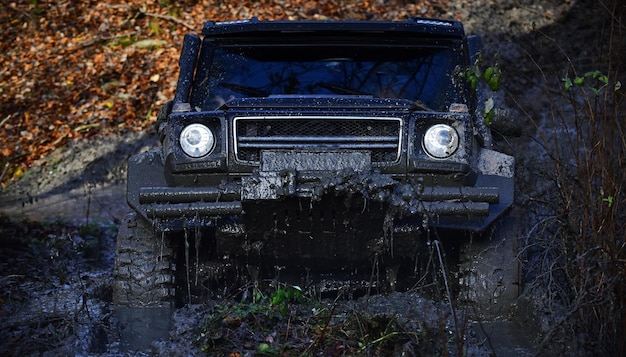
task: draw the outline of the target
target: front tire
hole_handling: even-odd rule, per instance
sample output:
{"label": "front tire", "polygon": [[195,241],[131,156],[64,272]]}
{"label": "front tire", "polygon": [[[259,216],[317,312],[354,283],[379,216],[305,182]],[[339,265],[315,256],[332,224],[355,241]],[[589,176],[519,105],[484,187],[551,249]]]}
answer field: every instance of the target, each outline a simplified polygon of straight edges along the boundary
{"label": "front tire", "polygon": [[173,307],[175,300],[175,255],[169,240],[156,235],[152,227],[135,213],[131,211],[119,228],[115,260],[113,291],[113,301],[115,305],[133,307]]}

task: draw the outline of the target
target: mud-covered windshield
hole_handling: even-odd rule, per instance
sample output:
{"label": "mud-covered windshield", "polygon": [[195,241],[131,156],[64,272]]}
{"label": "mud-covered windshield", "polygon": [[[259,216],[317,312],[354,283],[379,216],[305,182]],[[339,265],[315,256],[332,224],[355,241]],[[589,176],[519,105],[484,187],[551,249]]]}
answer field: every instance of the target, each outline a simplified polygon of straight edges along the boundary
{"label": "mud-covered windshield", "polygon": [[264,97],[280,95],[346,96],[369,96],[379,98],[405,99],[423,103],[427,108],[444,110],[453,102],[463,102],[456,91],[452,78],[459,54],[446,47],[431,47],[412,45],[390,45],[384,46],[343,44],[299,45],[290,44],[272,45],[238,45],[217,47],[212,53],[212,60],[209,73],[198,73],[194,98],[196,105],[208,110],[216,108],[232,99],[246,97]]}

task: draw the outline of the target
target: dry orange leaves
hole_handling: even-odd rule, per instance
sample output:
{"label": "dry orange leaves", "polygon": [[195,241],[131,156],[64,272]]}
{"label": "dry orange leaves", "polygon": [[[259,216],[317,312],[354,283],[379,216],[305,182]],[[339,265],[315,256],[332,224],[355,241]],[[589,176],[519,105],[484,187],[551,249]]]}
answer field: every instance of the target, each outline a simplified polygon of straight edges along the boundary
{"label": "dry orange leaves", "polygon": [[117,135],[127,131],[151,130],[159,107],[172,96],[176,81],[178,53],[184,33],[199,31],[206,20],[235,20],[256,16],[262,19],[404,19],[413,15],[447,17],[447,0],[434,1],[422,0],[317,1],[305,0],[245,0],[236,2],[223,0],[185,1],[162,0],[142,1],[135,0],[102,2],[91,0],[21,0],[0,3],[0,28],[2,32],[0,47],[0,177],[0,186],[15,180],[32,165],[43,162],[48,153],[76,138],[100,135]]}

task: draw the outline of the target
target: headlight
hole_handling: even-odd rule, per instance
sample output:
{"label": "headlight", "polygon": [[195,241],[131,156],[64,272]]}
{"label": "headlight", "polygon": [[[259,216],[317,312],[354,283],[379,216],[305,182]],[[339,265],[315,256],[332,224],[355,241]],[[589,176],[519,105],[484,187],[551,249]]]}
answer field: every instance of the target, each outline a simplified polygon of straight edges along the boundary
{"label": "headlight", "polygon": [[184,152],[188,155],[196,158],[204,156],[210,152],[213,148],[215,143],[215,137],[211,130],[202,124],[191,124],[183,129],[180,135],[180,144]]}
{"label": "headlight", "polygon": [[458,149],[459,143],[459,138],[458,134],[454,128],[445,124],[436,124],[427,130],[424,136],[423,143],[423,147],[427,154],[435,158],[446,158],[454,154],[454,152]]}

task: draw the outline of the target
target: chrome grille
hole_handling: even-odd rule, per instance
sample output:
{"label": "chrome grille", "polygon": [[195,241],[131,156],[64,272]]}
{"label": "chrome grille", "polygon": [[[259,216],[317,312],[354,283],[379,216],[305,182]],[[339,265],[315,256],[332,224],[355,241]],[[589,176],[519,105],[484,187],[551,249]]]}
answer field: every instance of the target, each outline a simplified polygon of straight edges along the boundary
{"label": "chrome grille", "polygon": [[235,152],[237,160],[248,163],[259,163],[261,150],[322,150],[326,149],[339,150],[344,149],[370,151],[372,163],[391,163],[399,161],[400,149],[400,142],[402,135],[402,122],[401,118],[375,117],[350,117],[290,116],[280,117],[236,117],[233,124]]}

